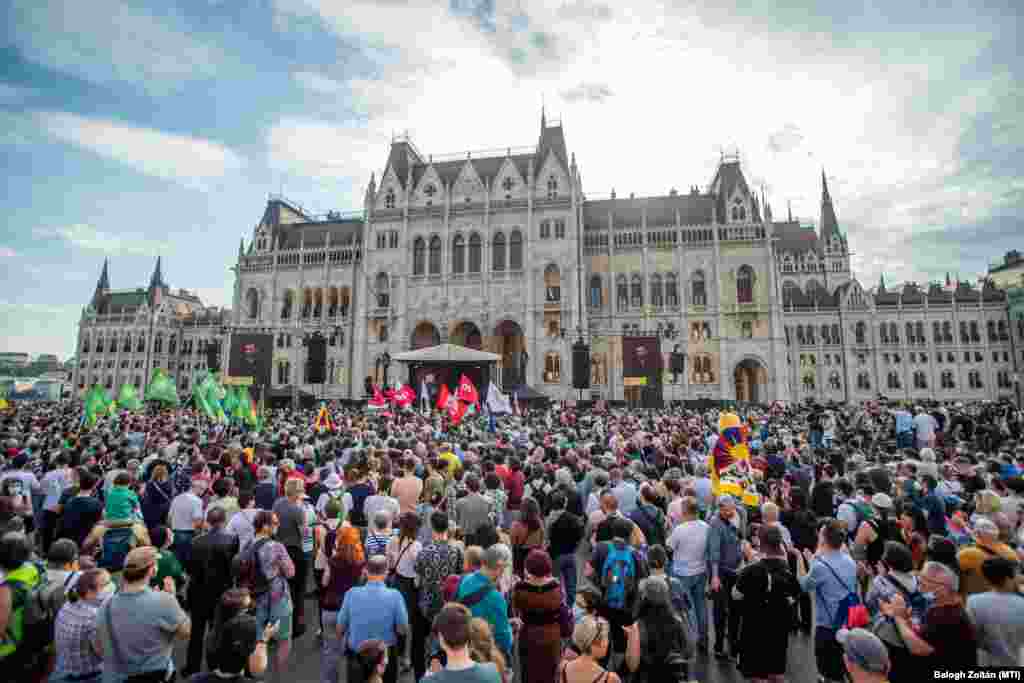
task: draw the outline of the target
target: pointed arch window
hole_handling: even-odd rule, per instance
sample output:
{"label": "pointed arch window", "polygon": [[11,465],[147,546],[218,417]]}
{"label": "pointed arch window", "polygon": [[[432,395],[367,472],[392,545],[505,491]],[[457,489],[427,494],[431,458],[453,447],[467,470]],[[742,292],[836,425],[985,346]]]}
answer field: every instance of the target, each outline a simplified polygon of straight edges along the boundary
{"label": "pointed arch window", "polygon": [[558,180],[554,175],[550,175],[547,181],[547,199],[556,199],[558,196]]}
{"label": "pointed arch window", "polygon": [[855,327],[855,331],[856,343],[859,345],[864,345],[866,342],[865,338],[866,334],[866,324],[862,321],[857,323]]}
{"label": "pointed arch window", "polygon": [[175,354],[177,345],[177,336],[171,335],[168,342],[168,354]]}
{"label": "pointed arch window", "polygon": [[889,332],[890,342],[893,344],[899,344],[899,331],[898,326],[895,322],[889,323]]}
{"label": "pointed arch window", "polygon": [[628,287],[626,277],[620,274],[616,280],[616,294],[618,309],[621,310],[625,310],[629,306],[628,293]]}
{"label": "pointed arch window", "polygon": [[429,273],[432,275],[439,275],[441,272],[441,252],[442,246],[440,237],[436,235],[431,237],[429,245]]}
{"label": "pointed arch window", "polygon": [[393,189],[389,188],[386,192],[385,197],[385,208],[390,209],[394,209],[396,202],[396,197]]}
{"label": "pointed arch window", "polygon": [[509,251],[509,269],[515,271],[523,270],[523,250],[522,235],[520,231],[515,230],[510,234]]}
{"label": "pointed arch window", "polygon": [[377,305],[380,309],[389,307],[390,299],[390,288],[388,275],[382,272],[377,275],[375,283]]}
{"label": "pointed arch window", "polygon": [[678,307],[679,301],[678,283],[676,275],[674,273],[670,273],[666,276],[665,285],[665,302],[667,306],[673,308]]}
{"label": "pointed arch window", "polygon": [[140,335],[138,339],[136,350],[139,353],[145,352],[146,340],[144,335]]}
{"label": "pointed arch window", "polygon": [[425,240],[421,237],[417,237],[414,242],[413,247],[413,276],[420,276],[425,274],[426,256],[426,245]]}
{"label": "pointed arch window", "polygon": [[474,232],[470,236],[469,240],[468,265],[468,272],[473,273],[480,273],[482,268],[482,243],[480,235]]}
{"label": "pointed arch window", "polygon": [[504,271],[506,263],[506,240],[503,233],[499,232],[494,237],[492,246],[493,254],[492,256],[493,270],[498,271]]}
{"label": "pointed arch window", "polygon": [[707,302],[705,276],[703,271],[699,270],[694,273],[692,280],[691,289],[692,305],[699,306],[705,306]]}
{"label": "pointed arch window", "polygon": [[632,307],[639,308],[643,306],[643,284],[642,279],[639,274],[634,274],[631,279],[630,295]]}
{"label": "pointed arch window", "polygon": [[551,236],[551,222],[547,220],[540,221],[539,230],[539,237],[542,239],[549,239]]}
{"label": "pointed arch window", "polygon": [[82,353],[90,353],[90,339],[88,335],[83,335],[82,344]]}
{"label": "pointed arch window", "polygon": [[744,265],[739,268],[737,275],[737,297],[738,303],[743,304],[752,303],[753,299],[753,285],[754,275],[753,270],[749,265]]}
{"label": "pointed arch window", "polygon": [[660,275],[655,274],[651,276],[650,283],[650,300],[652,305],[659,308],[664,305],[664,298],[663,281]]}
{"label": "pointed arch window", "polygon": [[465,239],[461,234],[457,234],[453,240],[452,249],[452,272],[458,274],[465,272]]}
{"label": "pointed arch window", "polygon": [[122,351],[127,353],[131,351],[131,337],[130,333],[126,333],[124,338]]}
{"label": "pointed arch window", "polygon": [[589,295],[589,304],[592,309],[598,309],[602,308],[603,304],[602,281],[600,276],[595,274],[590,278]]}
{"label": "pointed arch window", "polygon": [[565,220],[559,219],[554,221],[554,233],[555,239],[565,239]]}
{"label": "pointed arch window", "polygon": [[831,333],[832,343],[837,345],[841,343],[841,332],[838,324],[831,324]]}
{"label": "pointed arch window", "polygon": [[96,344],[96,352],[101,354],[104,350],[104,338],[101,333],[101,335],[97,337]]}
{"label": "pointed arch window", "polygon": [[426,204],[427,206],[431,206],[433,201],[434,196],[436,193],[436,186],[432,183],[428,183],[424,189],[424,193],[427,197]]}
{"label": "pointed arch window", "polygon": [[163,343],[163,338],[162,334],[157,334],[154,341],[153,352],[157,354],[162,353]]}
{"label": "pointed arch window", "polygon": [[546,303],[556,303],[560,302],[560,273],[558,267],[554,264],[549,264],[544,271],[545,297]]}

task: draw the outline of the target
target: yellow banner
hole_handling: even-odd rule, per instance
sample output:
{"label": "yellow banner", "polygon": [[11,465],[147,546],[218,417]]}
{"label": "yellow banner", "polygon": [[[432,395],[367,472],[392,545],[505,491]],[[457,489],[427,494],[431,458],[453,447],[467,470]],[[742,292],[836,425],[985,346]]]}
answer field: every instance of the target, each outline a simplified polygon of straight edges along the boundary
{"label": "yellow banner", "polygon": [[222,384],[233,386],[252,386],[254,382],[254,378],[251,376],[227,376],[222,379]]}

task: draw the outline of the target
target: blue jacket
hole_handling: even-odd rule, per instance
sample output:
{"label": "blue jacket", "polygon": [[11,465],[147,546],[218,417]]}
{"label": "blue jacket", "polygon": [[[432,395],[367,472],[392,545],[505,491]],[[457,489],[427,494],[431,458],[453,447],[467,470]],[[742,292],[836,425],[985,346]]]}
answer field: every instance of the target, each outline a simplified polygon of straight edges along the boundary
{"label": "blue jacket", "polygon": [[492,589],[478,602],[469,608],[473,617],[482,618],[490,624],[494,633],[495,642],[502,651],[510,654],[513,650],[512,630],[508,617],[508,606],[506,601],[487,576],[478,571],[468,575],[460,581],[456,594],[456,600],[461,602],[465,598],[488,585]]}

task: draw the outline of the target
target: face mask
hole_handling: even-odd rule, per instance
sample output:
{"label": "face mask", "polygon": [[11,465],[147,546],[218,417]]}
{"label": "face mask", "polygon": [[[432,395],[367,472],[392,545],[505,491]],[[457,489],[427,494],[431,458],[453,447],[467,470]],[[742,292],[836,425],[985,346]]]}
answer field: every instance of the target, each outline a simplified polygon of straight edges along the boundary
{"label": "face mask", "polygon": [[587,613],[583,607],[573,604],[573,617],[574,623],[578,624],[581,620]]}
{"label": "face mask", "polygon": [[932,602],[934,601],[936,596],[934,592],[930,592],[926,593],[922,593],[922,595],[927,601]]}

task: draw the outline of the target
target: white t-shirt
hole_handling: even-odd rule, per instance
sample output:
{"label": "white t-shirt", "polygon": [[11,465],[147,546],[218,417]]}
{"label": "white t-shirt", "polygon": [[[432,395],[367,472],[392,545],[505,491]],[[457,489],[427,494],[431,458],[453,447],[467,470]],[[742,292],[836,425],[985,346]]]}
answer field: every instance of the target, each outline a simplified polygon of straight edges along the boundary
{"label": "white t-shirt", "polygon": [[175,497],[171,504],[169,512],[169,520],[172,531],[190,531],[195,529],[195,523],[204,519],[203,501],[190,490]]}
{"label": "white t-shirt", "polygon": [[695,576],[707,571],[706,545],[710,526],[702,520],[691,520],[680,524],[674,529],[667,542],[673,553],[673,569],[678,576]]}

